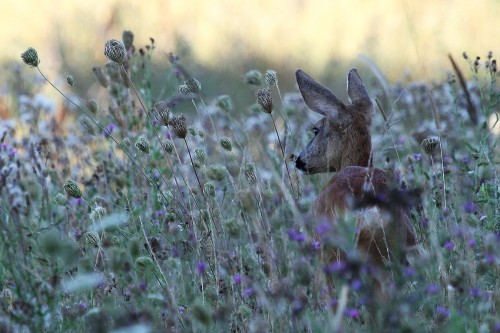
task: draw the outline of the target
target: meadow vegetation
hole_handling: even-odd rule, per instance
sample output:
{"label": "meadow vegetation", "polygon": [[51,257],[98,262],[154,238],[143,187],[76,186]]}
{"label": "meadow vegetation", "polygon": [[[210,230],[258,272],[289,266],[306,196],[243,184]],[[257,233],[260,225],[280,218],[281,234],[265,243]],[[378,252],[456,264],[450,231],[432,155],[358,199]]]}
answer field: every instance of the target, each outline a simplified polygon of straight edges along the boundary
{"label": "meadow vegetation", "polygon": [[[394,172],[394,182],[401,190],[421,193],[411,210],[421,252],[409,265],[391,262],[383,268],[392,279],[387,303],[375,299],[372,288],[377,268],[360,260],[354,245],[356,226],[352,214],[341,217],[338,228],[313,216],[310,208],[329,175],[308,176],[296,171],[292,157],[308,144],[315,115],[307,109],[298,91],[279,91],[279,72],[263,69],[242,73],[242,87],[257,101],[246,108],[236,108],[230,91],[213,96],[204,95],[204,81],[174,54],[170,54],[163,86],[153,87],[153,79],[160,75],[151,68],[157,45],[152,38],[146,46],[136,47],[132,32],[125,31],[121,41],[108,41],[103,50],[110,62],[94,66],[92,71],[105,98],[80,98],[73,91],[79,78],[68,75],[62,85],[44,76],[43,55],[30,48],[21,55],[25,64],[6,82],[9,95],[0,110],[0,331],[4,332],[496,332],[500,332],[500,192],[498,140],[500,93],[497,84],[498,73],[493,52],[479,58],[464,55],[454,61],[474,78],[462,84],[458,76],[438,84],[411,81],[391,84],[380,75],[367,88],[378,104],[372,127],[374,165]],[[319,254],[334,245],[350,254],[345,262],[324,263]],[[38,92],[47,83],[66,98],[61,108]]]}

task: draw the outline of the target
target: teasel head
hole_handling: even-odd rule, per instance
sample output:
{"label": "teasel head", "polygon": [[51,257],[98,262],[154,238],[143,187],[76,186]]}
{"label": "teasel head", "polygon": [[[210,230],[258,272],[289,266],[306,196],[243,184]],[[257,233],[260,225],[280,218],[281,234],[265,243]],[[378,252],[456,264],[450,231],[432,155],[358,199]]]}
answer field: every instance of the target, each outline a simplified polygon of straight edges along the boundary
{"label": "teasel head", "polygon": [[64,189],[69,196],[75,198],[80,198],[82,197],[82,193],[79,187],[76,182],[70,179],[66,181],[64,185]]}
{"label": "teasel head", "polygon": [[110,60],[116,63],[122,65],[126,58],[126,50],[125,45],[123,42],[113,39],[112,40],[108,40],[105,45],[104,55]]}
{"label": "teasel head", "polygon": [[38,66],[40,62],[37,52],[34,48],[31,47],[21,54],[21,56],[22,60],[28,65],[35,67],[39,67]]}
{"label": "teasel head", "polygon": [[439,138],[437,137],[427,137],[429,138],[425,138],[422,142],[421,145],[423,148],[424,152],[428,155],[432,155],[439,144]]}
{"label": "teasel head", "polygon": [[257,103],[261,105],[265,113],[271,114],[273,109],[273,106],[271,93],[270,89],[268,87],[257,90],[256,95],[256,97]]}
{"label": "teasel head", "polygon": [[180,138],[185,139],[187,135],[187,130],[186,119],[185,117],[182,113],[180,116],[176,116],[172,117],[170,121],[170,125],[172,128],[175,134]]}

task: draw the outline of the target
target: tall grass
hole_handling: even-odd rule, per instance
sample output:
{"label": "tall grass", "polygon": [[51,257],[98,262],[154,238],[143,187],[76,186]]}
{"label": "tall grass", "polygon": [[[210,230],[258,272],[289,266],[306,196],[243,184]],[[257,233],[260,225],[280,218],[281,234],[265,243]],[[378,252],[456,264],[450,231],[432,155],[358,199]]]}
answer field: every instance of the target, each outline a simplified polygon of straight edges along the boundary
{"label": "tall grass", "polygon": [[[170,55],[170,75],[160,96],[153,96],[151,62],[156,47],[154,40],[137,50],[131,32],[124,33],[124,59],[93,68],[108,101],[100,104],[91,98],[81,100],[71,91],[79,78],[68,77],[66,86],[53,84],[69,101],[59,110],[37,92],[42,84],[27,67],[20,72],[25,90],[10,82],[8,118],[0,122],[0,252],[0,325],[2,331],[107,332],[211,331],[216,332],[400,332],[500,332],[499,308],[500,218],[497,138],[492,131],[498,127],[499,94],[492,56],[487,64],[466,60],[476,78],[467,87],[478,110],[478,126],[472,125],[462,89],[454,80],[436,85],[417,82],[375,86],[368,90],[381,101],[386,120],[377,116],[373,126],[375,165],[393,169],[398,186],[423,190],[421,202],[413,208],[412,217],[423,253],[409,266],[394,263],[386,270],[394,273],[389,302],[377,302],[373,294],[373,278],[378,272],[358,258],[354,246],[355,227],[348,217],[337,231],[326,221],[314,219],[309,208],[326,180],[325,176],[307,177],[297,173],[287,155],[301,150],[309,139],[310,114],[297,92],[281,94],[273,80],[271,88],[272,109],[257,103],[244,110],[234,110],[230,95],[204,96],[202,78],[195,79],[180,58]],[[333,243],[350,254],[346,262],[326,263],[320,259],[320,249]],[[244,76],[249,95],[270,83],[255,71]],[[422,150],[421,141],[437,137],[435,149]],[[28,62],[44,75],[39,61]],[[184,103],[185,116],[176,111]]]}

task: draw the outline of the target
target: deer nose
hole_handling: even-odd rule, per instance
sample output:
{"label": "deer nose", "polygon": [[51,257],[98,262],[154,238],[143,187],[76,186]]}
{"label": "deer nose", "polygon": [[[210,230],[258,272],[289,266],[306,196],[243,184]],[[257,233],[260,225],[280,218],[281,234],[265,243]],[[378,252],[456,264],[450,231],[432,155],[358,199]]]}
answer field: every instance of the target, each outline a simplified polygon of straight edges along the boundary
{"label": "deer nose", "polygon": [[296,168],[303,171],[306,169],[306,165],[299,156],[296,161]]}

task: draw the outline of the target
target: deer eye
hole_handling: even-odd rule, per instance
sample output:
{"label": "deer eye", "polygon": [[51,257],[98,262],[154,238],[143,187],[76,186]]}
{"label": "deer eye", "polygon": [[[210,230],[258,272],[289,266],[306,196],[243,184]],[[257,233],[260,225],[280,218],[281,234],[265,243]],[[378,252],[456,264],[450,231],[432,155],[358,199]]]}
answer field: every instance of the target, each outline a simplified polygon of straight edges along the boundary
{"label": "deer eye", "polygon": [[319,131],[319,129],[315,127],[314,128],[313,126],[312,131],[314,134],[315,135],[317,135]]}

